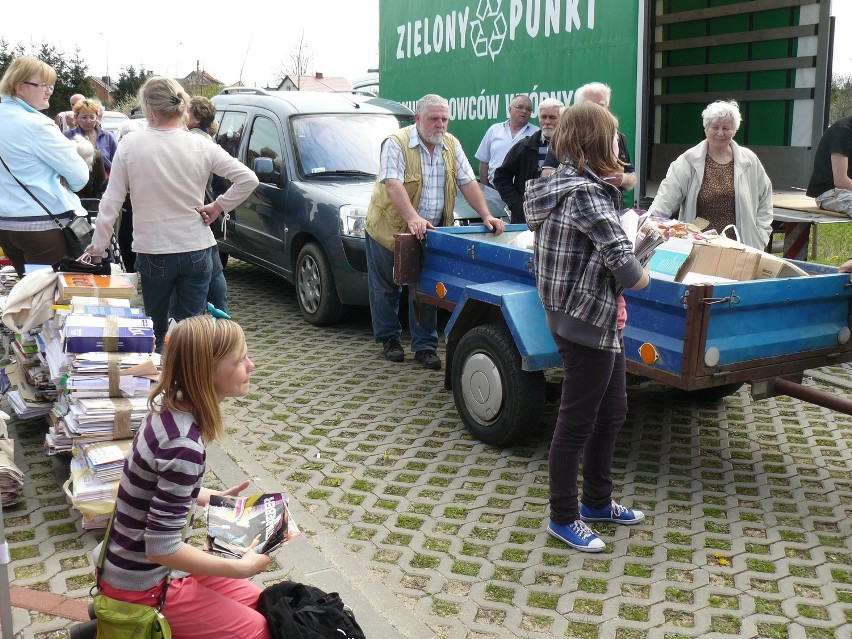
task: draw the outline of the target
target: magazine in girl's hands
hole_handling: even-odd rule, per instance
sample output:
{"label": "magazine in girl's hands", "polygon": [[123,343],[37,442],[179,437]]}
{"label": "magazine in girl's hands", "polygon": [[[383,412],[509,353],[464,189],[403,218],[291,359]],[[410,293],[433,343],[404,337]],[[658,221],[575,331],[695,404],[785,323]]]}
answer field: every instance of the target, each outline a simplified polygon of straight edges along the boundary
{"label": "magazine in girl's hands", "polygon": [[207,510],[207,549],[222,556],[239,558],[249,551],[268,554],[290,539],[301,534],[290,515],[286,498],[280,493],[248,495],[247,497],[233,496],[211,495]]}
{"label": "magazine in girl's hands", "polygon": [[620,222],[628,238],[632,243],[635,256],[643,266],[647,264],[656,248],[666,240],[659,232],[652,221],[648,212],[639,213],[632,209],[621,212]]}

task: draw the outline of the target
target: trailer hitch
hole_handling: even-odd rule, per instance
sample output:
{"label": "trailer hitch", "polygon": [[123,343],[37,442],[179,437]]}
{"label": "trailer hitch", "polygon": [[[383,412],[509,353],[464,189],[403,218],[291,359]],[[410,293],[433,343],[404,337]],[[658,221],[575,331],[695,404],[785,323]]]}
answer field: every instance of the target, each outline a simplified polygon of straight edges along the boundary
{"label": "trailer hitch", "polygon": [[[832,394],[782,378],[777,378],[765,381],[766,385],[759,397],[768,397],[774,394],[782,394],[792,397],[845,414],[852,415],[852,401],[838,394]],[[752,395],[755,396],[757,382],[752,383]]]}

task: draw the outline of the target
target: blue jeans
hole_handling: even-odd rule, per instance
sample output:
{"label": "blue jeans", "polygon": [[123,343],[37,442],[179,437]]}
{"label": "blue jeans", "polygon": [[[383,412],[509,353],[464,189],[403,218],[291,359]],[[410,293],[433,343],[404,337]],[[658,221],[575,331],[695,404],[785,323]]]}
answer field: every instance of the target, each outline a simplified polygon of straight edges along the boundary
{"label": "blue jeans", "polygon": [[187,317],[201,315],[206,312],[206,301],[212,269],[212,247],[201,250],[170,254],[137,254],[135,266],[140,279],[145,312],[152,318],[155,335],[155,351],[161,351],[168,325],[171,296],[174,291],[176,298],[175,310],[173,316],[178,321]]}
{"label": "blue jeans", "polygon": [[[227,313],[227,283],[225,279],[220,255],[218,250],[218,246],[214,245],[212,248],[212,267],[210,283],[206,300],[210,303],[217,309]],[[173,292],[171,297],[169,311],[169,317],[175,317],[177,309],[176,294]]]}
{"label": "blue jeans", "polygon": [[[401,337],[402,330],[398,314],[400,296],[403,289],[393,281],[393,269],[394,253],[377,242],[367,234],[366,241],[369,299],[373,330],[376,342],[382,342],[389,337]],[[437,350],[438,341],[437,330],[437,309],[433,306],[419,305],[421,320],[418,324],[418,309],[414,304],[414,291],[409,288],[409,302],[408,317],[412,351]]]}

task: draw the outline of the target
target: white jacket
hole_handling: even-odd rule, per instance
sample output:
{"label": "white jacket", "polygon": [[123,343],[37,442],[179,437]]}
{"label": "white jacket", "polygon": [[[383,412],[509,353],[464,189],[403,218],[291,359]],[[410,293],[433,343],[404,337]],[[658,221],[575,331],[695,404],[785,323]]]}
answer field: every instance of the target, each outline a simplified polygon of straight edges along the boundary
{"label": "white jacket", "polygon": [[[757,156],[751,151],[731,141],[734,166],[735,214],[736,226],[741,240],[744,244],[763,251],[767,245],[770,235],[773,217],[772,188],[771,182]],[[689,149],[672,162],[665,178],[661,183],[649,211],[654,214],[670,217],[679,212],[679,220],[690,223],[695,220],[698,193],[702,185],[708,142],[704,140],[696,146]]]}

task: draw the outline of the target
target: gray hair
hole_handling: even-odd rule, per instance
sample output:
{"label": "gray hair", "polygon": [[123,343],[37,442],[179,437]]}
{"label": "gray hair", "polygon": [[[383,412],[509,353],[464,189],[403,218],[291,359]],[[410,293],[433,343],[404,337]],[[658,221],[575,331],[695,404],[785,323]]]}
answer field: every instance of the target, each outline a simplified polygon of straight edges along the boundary
{"label": "gray hair", "polygon": [[427,109],[432,106],[442,107],[449,109],[449,104],[447,100],[441,96],[436,94],[426,94],[417,102],[415,111],[422,117],[426,114]]}
{"label": "gray hair", "polygon": [[738,130],[741,122],[741,115],[738,107],[738,103],[734,100],[729,101],[716,101],[708,105],[702,112],[703,127],[706,129],[711,123],[722,120],[731,120],[735,134]]}
{"label": "gray hair", "polygon": [[94,162],[95,148],[89,140],[78,134],[71,137],[71,141],[74,145],[77,152],[86,163],[87,167],[91,171]]}
{"label": "gray hair", "polygon": [[599,93],[603,95],[607,106],[610,105],[612,89],[607,85],[600,82],[591,82],[580,87],[575,91],[574,102],[575,105],[580,104],[585,101],[587,101],[586,95],[589,93]]}
{"label": "gray hair", "polygon": [[538,105],[538,109],[539,113],[542,109],[561,108],[565,105],[560,101],[553,98],[549,98],[541,101]]}

